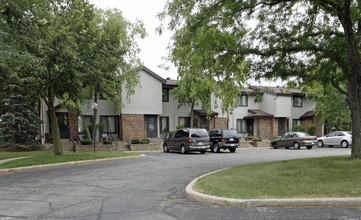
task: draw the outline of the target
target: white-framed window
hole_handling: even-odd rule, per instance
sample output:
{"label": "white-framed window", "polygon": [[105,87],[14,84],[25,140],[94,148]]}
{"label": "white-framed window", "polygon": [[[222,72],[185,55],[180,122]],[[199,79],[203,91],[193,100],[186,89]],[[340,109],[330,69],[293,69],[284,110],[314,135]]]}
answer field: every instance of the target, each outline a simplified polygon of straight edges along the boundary
{"label": "white-framed window", "polygon": [[241,95],[239,100],[238,101],[238,106],[247,107],[248,105],[248,96],[246,95]]}
{"label": "white-framed window", "polygon": [[293,107],[302,107],[303,105],[303,97],[301,96],[294,96],[293,99]]}
{"label": "white-framed window", "polygon": [[112,134],[116,133],[116,116],[100,116],[100,123],[101,121],[104,125],[104,133],[114,133]]}

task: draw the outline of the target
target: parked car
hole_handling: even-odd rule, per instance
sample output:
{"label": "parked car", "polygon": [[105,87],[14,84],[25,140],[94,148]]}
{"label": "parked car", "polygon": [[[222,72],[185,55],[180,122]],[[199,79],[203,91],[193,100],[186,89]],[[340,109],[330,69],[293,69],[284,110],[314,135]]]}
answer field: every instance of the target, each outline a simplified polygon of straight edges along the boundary
{"label": "parked car", "polygon": [[294,149],[300,149],[301,146],[306,146],[307,149],[312,149],[313,145],[317,145],[317,138],[316,136],[312,136],[307,133],[303,132],[289,132],[285,134],[279,139],[273,140],[271,142],[271,147],[275,149],[282,148],[280,147],[284,147],[287,149],[290,147],[294,147]]}
{"label": "parked car", "polygon": [[163,146],[163,151],[166,153],[170,151],[179,151],[183,154],[184,154],[190,151],[198,151],[202,154],[204,154],[210,146],[210,141],[208,133],[206,129],[198,128],[183,128],[185,129],[180,129],[172,132],[170,136],[166,139],[165,140]]}
{"label": "parked car", "polygon": [[235,130],[227,129],[215,129],[210,131],[209,135],[210,139],[210,151],[219,153],[221,148],[225,150],[228,149],[232,153],[236,151],[236,149],[240,144],[240,138],[236,131]]}
{"label": "parked car", "polygon": [[318,147],[328,146],[330,147],[337,146],[341,146],[345,148],[346,148],[350,145],[352,145],[352,133],[348,131],[335,131],[333,132],[332,132],[323,137],[318,138]]}

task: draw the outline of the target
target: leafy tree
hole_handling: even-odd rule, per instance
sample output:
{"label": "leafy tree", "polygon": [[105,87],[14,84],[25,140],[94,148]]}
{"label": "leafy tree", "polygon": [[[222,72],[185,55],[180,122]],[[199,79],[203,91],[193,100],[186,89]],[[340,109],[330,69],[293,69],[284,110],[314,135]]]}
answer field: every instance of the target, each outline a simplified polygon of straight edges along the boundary
{"label": "leafy tree", "polygon": [[[338,1],[330,0],[256,0],[252,1],[234,0],[220,0],[196,1],[179,0],[175,1],[168,1],[164,12],[159,15],[164,20],[167,16],[170,20],[168,27],[174,30],[189,29],[183,34],[183,38],[190,38],[200,30],[207,31],[215,26],[224,33],[229,33],[232,44],[225,44],[223,40],[215,41],[211,44],[198,42],[199,48],[206,48],[210,51],[218,51],[218,57],[227,54],[230,58],[235,56],[246,58],[248,62],[252,62],[251,72],[255,74],[257,78],[264,77],[270,78],[279,77],[286,79],[293,77],[304,83],[315,80],[324,84],[330,83],[345,96],[350,109],[352,122],[353,144],[351,155],[352,159],[361,159],[361,86],[360,38],[361,34],[361,2],[354,0],[342,0]],[[237,62],[231,63],[229,58],[220,63],[229,62],[231,67],[237,65]],[[212,69],[205,66],[204,69],[212,73]],[[347,85],[346,89],[341,88],[343,84]]]}
{"label": "leafy tree", "polygon": [[93,18],[93,8],[86,1],[78,0],[59,0],[53,1],[21,0],[17,1],[5,0],[1,0],[0,9],[0,18],[1,20],[0,31],[3,42],[6,46],[1,56],[6,58],[1,60],[0,71],[1,76],[5,82],[17,85],[35,91],[38,96],[47,104],[52,128],[54,155],[60,155],[63,153],[60,141],[60,136],[58,122],[55,113],[55,97],[61,98],[65,92],[76,95],[82,86],[79,76],[81,75],[82,62],[79,58],[79,43],[85,38],[90,30],[88,24]]}
{"label": "leafy tree", "polygon": [[39,119],[37,114],[36,103],[30,102],[27,98],[27,93],[14,86],[8,85],[3,85],[0,90],[0,134],[0,148],[6,148],[11,147],[30,150],[36,148],[40,146],[40,126],[41,122]]}
{"label": "leafy tree", "polygon": [[315,82],[300,87],[305,93],[309,98],[313,98],[316,101],[315,114],[321,117],[321,122],[325,124],[326,133],[330,132],[335,126],[339,130],[351,130],[352,124],[350,110],[347,103],[345,95],[341,93],[331,85],[329,84],[322,85],[322,84]]}

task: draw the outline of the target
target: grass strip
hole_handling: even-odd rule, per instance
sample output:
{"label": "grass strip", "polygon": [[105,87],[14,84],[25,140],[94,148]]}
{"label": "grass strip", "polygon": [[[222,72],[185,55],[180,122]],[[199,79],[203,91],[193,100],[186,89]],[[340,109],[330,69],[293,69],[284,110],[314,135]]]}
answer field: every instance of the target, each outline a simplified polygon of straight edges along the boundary
{"label": "grass strip", "polygon": [[14,158],[18,157],[31,156],[49,155],[53,154],[52,153],[47,151],[28,151],[24,152],[0,152],[0,160]]}
{"label": "grass strip", "polygon": [[87,152],[72,153],[61,155],[55,156],[50,152],[43,153],[45,154],[41,153],[37,156],[35,152],[34,155],[22,155],[25,156],[32,156],[32,157],[21,159],[9,161],[2,164],[0,164],[0,169],[8,168],[12,168],[28,166],[47,164],[59,163],[66,162],[86,160],[90,160],[108,158],[112,158],[132,156],[138,156],[138,153],[123,152],[115,151],[111,151],[107,152],[95,152],[97,153]]}
{"label": "grass strip", "polygon": [[203,193],[220,197],[244,199],[292,198],[332,198],[361,197],[361,160],[350,160],[348,156],[340,156],[338,157],[329,157],[305,159],[291,160],[245,165],[234,167],[212,174],[200,179],[195,185],[194,189]]}

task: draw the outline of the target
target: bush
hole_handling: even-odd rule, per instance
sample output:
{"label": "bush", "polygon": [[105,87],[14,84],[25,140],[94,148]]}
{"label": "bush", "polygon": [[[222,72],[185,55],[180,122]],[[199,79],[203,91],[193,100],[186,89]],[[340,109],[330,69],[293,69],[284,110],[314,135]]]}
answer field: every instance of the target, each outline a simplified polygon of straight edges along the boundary
{"label": "bush", "polygon": [[183,125],[179,125],[175,127],[177,128],[175,129],[181,129],[186,127]]}
{"label": "bush", "polygon": [[315,124],[310,124],[307,126],[308,132],[310,135],[315,135],[317,127]]}
{"label": "bush", "polygon": [[103,140],[103,144],[106,145],[111,145],[112,143],[112,141],[110,140]]}
{"label": "bush", "polygon": [[253,140],[255,138],[252,136],[248,136],[247,135],[246,140]]}
{"label": "bush", "polygon": [[294,129],[295,129],[296,132],[302,132],[306,129],[301,125],[296,125]]}
{"label": "bush", "polygon": [[254,138],[253,141],[262,141],[262,138]]}
{"label": "bush", "polygon": [[93,142],[89,139],[84,139],[80,140],[81,144],[84,145],[91,145],[92,143]]}
{"label": "bush", "polygon": [[139,141],[139,144],[149,144],[150,142],[150,140],[148,139],[143,139]]}
{"label": "bush", "polygon": [[139,144],[139,139],[134,138],[134,139],[131,140],[131,144]]}

